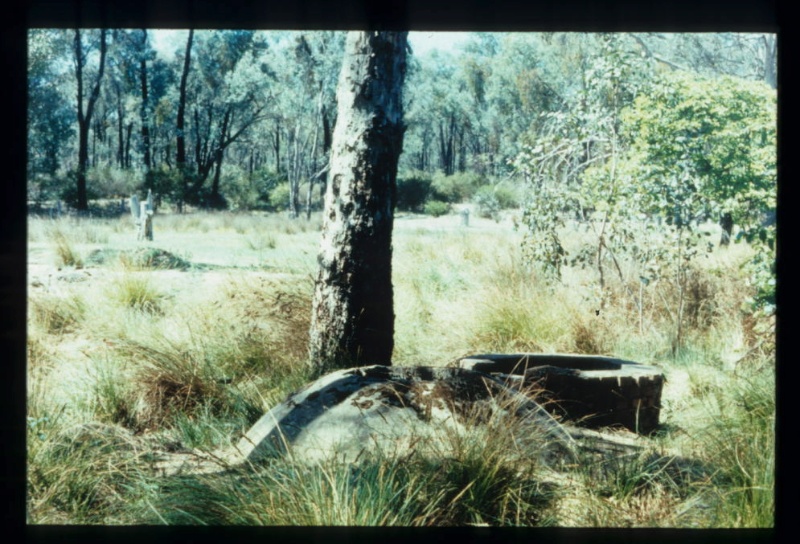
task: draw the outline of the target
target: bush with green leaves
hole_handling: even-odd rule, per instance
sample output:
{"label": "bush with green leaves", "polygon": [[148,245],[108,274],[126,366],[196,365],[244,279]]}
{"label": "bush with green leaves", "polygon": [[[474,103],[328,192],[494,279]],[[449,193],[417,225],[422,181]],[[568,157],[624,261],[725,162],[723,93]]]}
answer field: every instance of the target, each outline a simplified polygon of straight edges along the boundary
{"label": "bush with green leaves", "polygon": [[282,182],[274,187],[269,193],[269,202],[268,206],[271,211],[283,211],[288,209],[290,197],[290,187],[288,182]]}
{"label": "bush with green leaves", "polygon": [[502,208],[500,202],[493,189],[488,186],[482,186],[476,193],[472,200],[476,206],[478,215],[485,218],[497,219]]}
{"label": "bush with green leaves", "polygon": [[286,194],[285,199],[281,193],[275,193],[282,185],[287,183],[286,175],[269,168],[259,168],[249,175],[250,186],[254,188],[257,193],[257,209],[271,210],[282,209],[288,201],[288,184],[286,187]]}
{"label": "bush with green leaves", "polygon": [[446,214],[450,212],[451,208],[451,203],[445,202],[438,200],[431,200],[426,202],[424,206],[424,213],[428,215],[432,215],[434,217],[439,217]]}
{"label": "bush with green leaves", "polygon": [[467,201],[473,197],[478,189],[485,183],[485,178],[478,174],[467,172],[456,173],[450,176],[446,176],[440,172],[436,174],[433,178],[431,186],[431,195],[432,199],[451,203],[461,203]]}
{"label": "bush with green leaves", "polygon": [[136,191],[141,182],[144,177],[144,173],[133,169],[124,169],[115,167],[108,165],[92,168],[87,171],[87,182],[97,188],[97,194],[99,198],[111,198],[121,196],[127,196]]}
{"label": "bush with green leaves", "polygon": [[623,115],[622,135],[630,141],[631,152],[626,158],[635,170],[644,209],[651,213],[670,214],[685,222],[703,211],[717,217],[726,216],[741,229],[736,240],[745,239],[759,248],[759,256],[753,264],[753,282],[758,292],[758,303],[764,306],[774,300],[775,225],[765,224],[764,217],[776,209],[777,189],[776,138],[777,125],[776,92],[765,84],[728,77],[707,80],[683,73],[671,73],[662,77],[651,93],[641,95]]}
{"label": "bush with green leaves", "polygon": [[180,195],[182,190],[182,183],[179,170],[165,167],[161,167],[147,172],[144,177],[144,190],[152,190],[157,203],[160,199],[170,202],[176,202],[180,199]]}
{"label": "bush with green leaves", "polygon": [[432,179],[427,174],[420,172],[414,172],[397,179],[397,209],[407,211],[420,211],[431,193]]}

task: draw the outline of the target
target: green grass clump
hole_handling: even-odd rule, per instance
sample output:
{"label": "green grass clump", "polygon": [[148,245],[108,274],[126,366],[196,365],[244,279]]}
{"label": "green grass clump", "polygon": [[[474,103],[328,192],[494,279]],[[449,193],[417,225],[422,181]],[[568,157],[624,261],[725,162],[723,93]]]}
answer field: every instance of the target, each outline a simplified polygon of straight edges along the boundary
{"label": "green grass clump", "polygon": [[73,428],[67,428],[52,436],[39,436],[37,426],[29,425],[28,440],[28,523],[105,523],[121,514],[126,509],[126,501],[123,495],[130,480],[139,470],[136,461],[137,454],[131,435],[119,428],[97,424],[88,424]]}
{"label": "green grass clump", "polygon": [[109,294],[110,298],[116,301],[120,306],[145,313],[156,314],[162,313],[162,303],[165,298],[163,294],[152,285],[152,281],[147,277],[141,274],[129,272],[124,274],[113,283]]}
{"label": "green grass clump", "polygon": [[418,526],[441,525],[543,525],[551,522],[547,509],[553,498],[552,486],[539,477],[536,451],[528,451],[526,456],[515,444],[512,433],[496,425],[487,430],[474,427],[458,430],[441,428],[437,437],[419,437],[418,448],[409,453],[383,452],[379,450],[365,453],[353,463],[342,463],[332,457],[319,463],[305,464],[290,457],[274,457],[267,466],[245,467],[227,475],[189,477],[170,486],[154,507],[153,519],[172,524],[323,525],[381,526],[386,525]]}
{"label": "green grass clump", "polygon": [[541,352],[569,350],[571,331],[568,309],[563,304],[556,304],[552,297],[536,289],[519,276],[513,282],[503,286],[497,285],[486,290],[476,303],[481,308],[473,325],[473,346],[475,350],[502,352]]}
{"label": "green grass clump", "polygon": [[76,331],[86,315],[87,307],[83,298],[78,295],[69,295],[64,297],[49,295],[32,297],[29,300],[29,314],[34,324],[40,327],[49,334],[61,334]]}
{"label": "green grass clump", "polygon": [[176,269],[185,270],[190,268],[191,264],[186,260],[165,250],[154,248],[141,248],[130,252],[124,252],[119,255],[119,258],[124,267],[131,269],[146,270],[150,270],[155,269],[159,270]]}
{"label": "green grass clump", "polygon": [[55,244],[56,262],[57,266],[65,266],[77,268],[82,268],[84,265],[84,260],[81,254],[77,250],[73,242],[60,230],[56,230],[53,235],[53,243]]}
{"label": "green grass clump", "polygon": [[709,407],[710,422],[700,441],[705,447],[709,462],[719,470],[713,478],[712,489],[715,496],[712,525],[722,527],[774,527],[775,453],[775,426],[774,367],[767,366],[759,369],[751,369],[752,374],[739,377],[727,386],[733,390],[729,397],[724,390],[716,390],[717,402]]}

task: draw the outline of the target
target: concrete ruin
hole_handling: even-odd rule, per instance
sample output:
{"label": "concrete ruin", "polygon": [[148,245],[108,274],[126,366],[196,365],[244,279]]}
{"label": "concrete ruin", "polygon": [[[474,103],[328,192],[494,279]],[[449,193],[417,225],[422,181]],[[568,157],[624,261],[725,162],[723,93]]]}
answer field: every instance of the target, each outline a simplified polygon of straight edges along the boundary
{"label": "concrete ruin", "polygon": [[639,434],[649,434],[658,429],[664,376],[658,368],[629,361],[604,356],[524,354],[487,354],[471,356],[460,360],[458,367],[487,373],[530,396],[561,421],[591,428],[620,427]]}

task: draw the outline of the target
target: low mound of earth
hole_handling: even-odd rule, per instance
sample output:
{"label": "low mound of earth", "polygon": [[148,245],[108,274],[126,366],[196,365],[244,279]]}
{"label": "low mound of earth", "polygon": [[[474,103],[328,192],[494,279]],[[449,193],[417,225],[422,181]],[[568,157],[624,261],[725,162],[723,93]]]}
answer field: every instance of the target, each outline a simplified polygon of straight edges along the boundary
{"label": "low mound of earth", "polygon": [[188,270],[192,265],[187,261],[179,257],[168,251],[157,248],[139,248],[132,250],[98,249],[91,252],[86,259],[86,263],[90,265],[99,265],[120,262],[141,268],[162,269],[173,269]]}

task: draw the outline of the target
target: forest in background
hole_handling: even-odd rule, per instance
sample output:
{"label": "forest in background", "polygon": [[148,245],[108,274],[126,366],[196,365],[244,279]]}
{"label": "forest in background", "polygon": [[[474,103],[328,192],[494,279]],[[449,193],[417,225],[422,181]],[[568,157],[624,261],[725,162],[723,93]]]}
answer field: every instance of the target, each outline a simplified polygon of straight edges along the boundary
{"label": "forest in background", "polygon": [[[452,50],[429,49],[419,56],[411,52],[404,94],[406,130],[397,181],[397,208],[437,216],[449,212],[453,205],[468,203],[483,217],[495,217],[503,209],[522,208],[527,255],[557,276],[568,260],[596,261],[603,284],[603,256],[641,245],[643,264],[666,250],[633,233],[645,217],[676,227],[669,251],[686,255],[690,225],[709,220],[721,224],[724,245],[735,235],[767,248],[755,270],[763,300],[774,306],[774,244],[777,173],[777,46],[775,34],[709,33],[474,33]],[[35,211],[60,199],[81,212],[151,189],[158,205],[174,210],[197,209],[286,211],[293,219],[321,208],[333,128],[336,121],[336,87],[343,56],[344,32],[211,30],[172,32],[172,47],[165,47],[164,30],[31,29],[29,33],[28,122],[28,201]],[[590,254],[568,256],[557,233],[567,212],[586,218],[597,210],[602,223],[597,245]]]}
{"label": "forest in background", "polygon": [[[36,202],[59,198],[84,210],[92,199],[128,196],[133,191],[152,188],[160,200],[216,208],[289,210],[297,216],[303,206],[320,201],[309,187],[325,185],[324,168],[336,113],[335,91],[343,54],[344,32],[311,32],[211,30],[193,32],[192,39],[160,54],[154,46],[156,30],[103,30],[32,29],[29,33],[29,158],[28,162],[29,200]],[[440,201],[468,196],[482,185],[517,184],[513,162],[530,145],[554,139],[576,145],[557,155],[570,166],[559,176],[566,183],[579,182],[583,169],[607,157],[604,118],[627,107],[659,79],[671,73],[686,73],[697,82],[729,76],[776,88],[776,38],[770,34],[674,34],[652,33],[597,34],[554,32],[546,33],[475,33],[454,51],[430,50],[420,57],[412,53],[406,89],[407,127],[400,177],[472,175],[469,180],[438,180]],[[77,185],[83,167],[87,181],[87,202],[80,202]]]}

